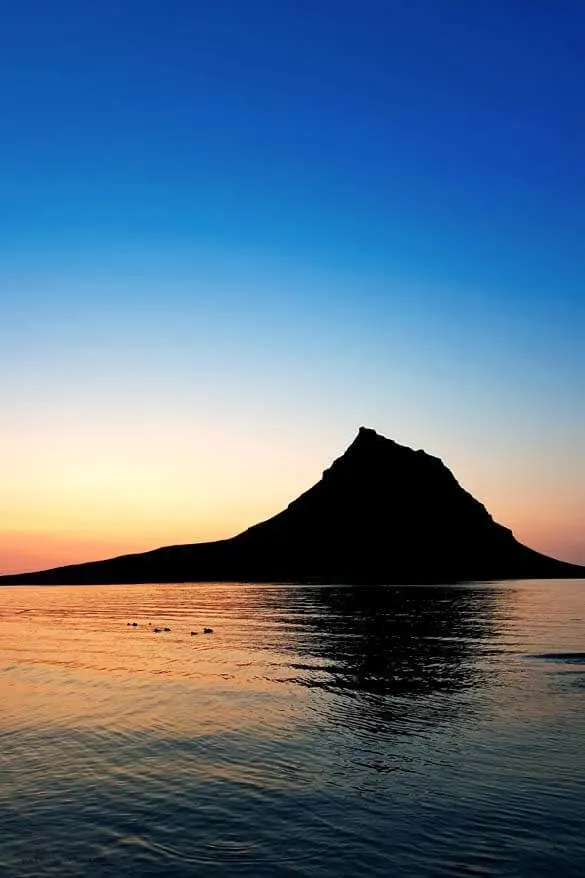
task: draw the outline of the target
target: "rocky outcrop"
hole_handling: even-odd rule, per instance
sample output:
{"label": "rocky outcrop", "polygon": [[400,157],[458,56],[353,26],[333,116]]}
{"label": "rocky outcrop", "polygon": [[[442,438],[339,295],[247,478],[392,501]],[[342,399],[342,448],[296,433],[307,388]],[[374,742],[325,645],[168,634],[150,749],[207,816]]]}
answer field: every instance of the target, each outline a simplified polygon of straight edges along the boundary
{"label": "rocky outcrop", "polygon": [[349,448],[324,472],[321,480],[277,515],[232,538],[216,542],[168,547],[113,559],[0,578],[0,583],[113,583],[195,581],[300,581],[368,583],[427,583],[493,579],[585,577],[585,568],[551,559],[518,543],[510,530],[495,522],[482,504],[463,489],[440,459],[401,445],[363,426]]}

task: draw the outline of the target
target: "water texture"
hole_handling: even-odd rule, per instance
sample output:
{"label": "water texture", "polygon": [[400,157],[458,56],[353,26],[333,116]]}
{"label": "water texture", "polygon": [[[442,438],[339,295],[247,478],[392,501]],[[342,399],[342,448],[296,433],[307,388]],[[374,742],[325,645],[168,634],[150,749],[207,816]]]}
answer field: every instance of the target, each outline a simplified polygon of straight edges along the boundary
{"label": "water texture", "polygon": [[584,876],[585,856],[585,582],[539,582],[372,588],[214,584],[76,587],[0,588],[0,875],[4,878],[48,876],[315,876]]}

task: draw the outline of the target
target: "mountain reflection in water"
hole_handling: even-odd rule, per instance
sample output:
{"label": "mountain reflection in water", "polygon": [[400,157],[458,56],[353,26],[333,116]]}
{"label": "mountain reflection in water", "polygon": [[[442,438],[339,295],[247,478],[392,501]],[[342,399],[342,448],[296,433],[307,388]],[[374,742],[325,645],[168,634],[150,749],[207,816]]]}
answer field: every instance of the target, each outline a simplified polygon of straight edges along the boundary
{"label": "mountain reflection in water", "polygon": [[[326,661],[327,681],[300,679],[301,683],[328,686],[332,688],[383,695],[402,694],[430,694],[437,690],[462,688],[477,682],[478,670],[474,660],[483,648],[483,642],[493,631],[494,596],[487,591],[434,587],[363,589],[324,589],[315,590],[313,600],[321,605],[323,612],[282,618],[283,623],[299,627],[298,635],[285,645],[292,653]],[[290,667],[304,669],[304,665],[292,662]]]}
{"label": "mountain reflection in water", "polygon": [[0,787],[0,874],[13,878],[43,875],[242,876],[466,875],[580,875],[585,849],[581,802],[585,771],[585,663],[575,660],[584,648],[585,582],[530,582],[431,587],[364,588],[284,585],[233,585],[7,588],[0,590],[0,680],[3,783]]}

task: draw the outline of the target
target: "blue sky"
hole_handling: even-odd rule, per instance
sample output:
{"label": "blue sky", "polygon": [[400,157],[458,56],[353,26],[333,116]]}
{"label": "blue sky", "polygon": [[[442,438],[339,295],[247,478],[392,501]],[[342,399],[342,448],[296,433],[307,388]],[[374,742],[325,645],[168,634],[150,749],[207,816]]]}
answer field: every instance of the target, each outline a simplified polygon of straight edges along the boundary
{"label": "blue sky", "polygon": [[[575,2],[338,2],[320,0],[66,3],[3,3],[0,174],[0,381],[5,499],[0,505],[0,554],[8,567],[42,564],[46,556],[29,547],[47,545],[46,559],[69,561],[76,545],[98,551],[218,536],[276,510],[315,478],[361,423],[443,457],[463,483],[522,538],[546,551],[585,562],[585,247],[585,118],[583,114],[585,7]],[[129,502],[110,530],[93,515],[111,482],[81,488],[75,465],[114,474],[120,497],[152,486],[152,511],[147,524]],[[177,502],[165,468],[169,454],[179,461],[185,496]],[[125,486],[124,450],[141,446],[145,457]],[[62,473],[63,507],[48,502],[56,473]],[[266,467],[265,488],[257,487],[260,467]]]}

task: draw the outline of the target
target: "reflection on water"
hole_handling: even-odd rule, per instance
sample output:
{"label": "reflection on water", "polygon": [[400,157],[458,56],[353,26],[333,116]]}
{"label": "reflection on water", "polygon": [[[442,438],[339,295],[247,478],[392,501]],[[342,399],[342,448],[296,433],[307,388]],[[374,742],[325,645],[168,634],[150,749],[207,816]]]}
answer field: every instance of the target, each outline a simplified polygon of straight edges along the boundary
{"label": "reflection on water", "polygon": [[[489,591],[447,588],[390,588],[384,589],[319,589],[313,598],[320,611],[308,616],[292,616],[288,622],[299,625],[299,636],[281,646],[293,653],[326,660],[328,673],[326,684],[332,688],[380,694],[429,694],[438,689],[458,688],[469,684],[478,670],[472,660],[483,647],[482,641],[490,634],[493,622],[493,596]],[[304,683],[318,685],[319,681],[307,679]]]}
{"label": "reflection on water", "polygon": [[6,588],[0,591],[0,834],[0,872],[3,876],[144,875],[346,876],[363,875],[581,875],[585,852],[582,792],[585,779],[585,582],[464,585],[460,586],[371,588],[232,585]]}

